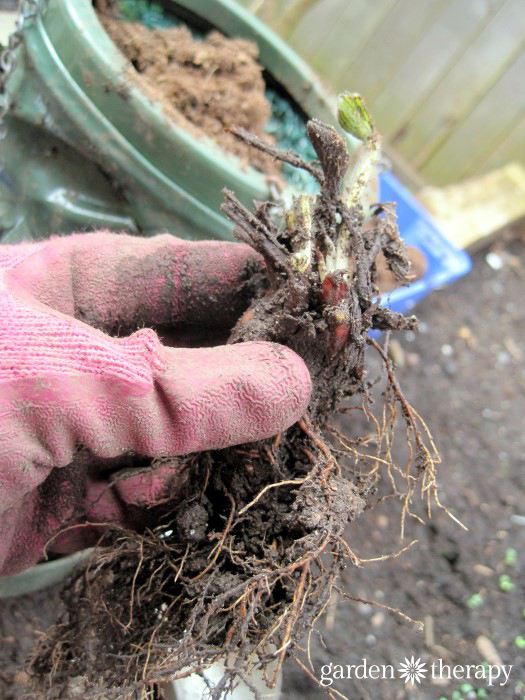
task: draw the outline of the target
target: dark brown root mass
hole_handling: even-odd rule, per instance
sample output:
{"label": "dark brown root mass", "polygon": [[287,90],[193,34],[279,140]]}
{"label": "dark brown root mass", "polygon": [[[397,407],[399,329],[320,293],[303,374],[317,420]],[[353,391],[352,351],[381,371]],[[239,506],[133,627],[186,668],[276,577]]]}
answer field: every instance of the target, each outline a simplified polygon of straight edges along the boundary
{"label": "dark brown root mass", "polygon": [[[322,167],[276,149],[237,128],[234,134],[271,156],[309,170],[320,183],[320,195],[300,202],[308,216],[289,219],[290,227],[277,226],[271,205],[257,203],[252,214],[228,191],[223,211],[236,223],[236,235],[259,251],[266,260],[268,281],[232,333],[231,342],[265,339],[285,344],[301,354],[310,369],[314,388],[309,413],[287,431],[263,442],[178,458],[188,477],[182,492],[158,509],[158,526],[140,533],[112,529],[86,571],[63,590],[68,613],[39,644],[30,670],[47,697],[71,697],[73,686],[84,697],[155,697],[155,684],[199,670],[232,652],[223,680],[210,691],[210,698],[219,698],[256,664],[264,668],[277,661],[267,683],[274,684],[286,655],[297,657],[299,643],[326,608],[344,566],[360,562],[343,538],[345,526],[370,505],[382,471],[388,474],[396,497],[403,500],[403,516],[410,514],[411,497],[419,483],[427,497],[435,490],[434,469],[437,458],[421,434],[419,418],[405,400],[384,349],[368,337],[370,329],[393,330],[414,329],[417,323],[379,305],[375,259],[382,251],[392,273],[401,281],[410,271],[393,215],[375,216],[372,226],[365,226],[361,206],[347,207],[341,181],[350,163],[344,142],[331,127],[312,121],[307,128]],[[370,343],[385,365],[384,404],[372,415],[364,350]],[[369,423],[367,433],[350,439],[329,425],[334,410],[362,412]],[[348,270],[320,271],[328,243],[346,233]],[[390,449],[397,412],[406,425],[404,430],[410,448],[406,466],[401,470],[391,462]],[[312,241],[310,264],[300,270],[291,260],[304,240]]]}

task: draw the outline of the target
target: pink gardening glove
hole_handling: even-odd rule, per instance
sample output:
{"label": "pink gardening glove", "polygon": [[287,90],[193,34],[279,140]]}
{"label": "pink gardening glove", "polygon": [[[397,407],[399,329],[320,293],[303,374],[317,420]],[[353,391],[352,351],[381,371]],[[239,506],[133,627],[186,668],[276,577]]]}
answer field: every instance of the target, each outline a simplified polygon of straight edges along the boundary
{"label": "pink gardening glove", "polygon": [[[249,301],[250,278],[261,271],[261,259],[246,246],[234,243],[181,241],[167,234],[148,239],[102,232],[58,238],[38,243],[0,246],[0,574],[15,573],[37,562],[46,551],[72,551],[89,544],[95,527],[78,527],[54,538],[59,531],[72,523],[130,522],[128,511],[157,502],[173,492],[184,479],[173,456],[263,439],[286,429],[303,414],[312,388],[304,361],[287,348],[264,342],[193,348],[164,346],[159,337],[186,343],[189,337],[204,346],[226,337]],[[160,460],[157,469],[119,471],[132,453]]]}

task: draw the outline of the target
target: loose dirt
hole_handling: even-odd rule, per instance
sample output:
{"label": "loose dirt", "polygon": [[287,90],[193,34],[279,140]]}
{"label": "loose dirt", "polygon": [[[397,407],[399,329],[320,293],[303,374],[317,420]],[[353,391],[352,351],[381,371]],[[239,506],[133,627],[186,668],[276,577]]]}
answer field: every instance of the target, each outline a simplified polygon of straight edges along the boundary
{"label": "loose dirt", "polygon": [[[399,282],[392,273],[388,267],[387,261],[385,260],[384,256],[381,252],[376,259],[377,271],[377,283],[379,290],[383,293],[389,292],[399,287]],[[411,265],[410,272],[410,278],[412,283],[423,277],[428,265],[425,256],[420,250],[413,246],[407,246],[408,257]]]}
{"label": "loose dirt", "polygon": [[241,126],[271,142],[271,137],[265,134],[265,127],[271,115],[270,105],[265,95],[265,83],[258,59],[258,49],[255,43],[242,39],[230,39],[214,30],[201,40],[194,39],[188,28],[184,26],[164,29],[149,29],[141,24],[116,19],[112,11],[99,9],[99,17],[108,34],[130,62],[130,77],[152,101],[160,105],[168,117],[198,138],[207,136],[228,152],[238,156],[242,163],[248,163],[268,176],[280,175],[280,167],[275,160],[248,147],[225,129],[234,126]]}

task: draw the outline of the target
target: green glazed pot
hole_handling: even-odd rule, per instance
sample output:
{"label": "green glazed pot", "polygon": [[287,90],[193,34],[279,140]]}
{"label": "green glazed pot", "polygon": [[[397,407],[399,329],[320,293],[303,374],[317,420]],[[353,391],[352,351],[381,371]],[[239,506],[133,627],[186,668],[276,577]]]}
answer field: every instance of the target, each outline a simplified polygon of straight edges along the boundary
{"label": "green glazed pot", "polygon": [[86,564],[94,549],[86,549],[64,557],[51,561],[40,563],[15,575],[0,577],[0,599],[16,597],[33,593],[57,585],[63,581],[78,567]]}
{"label": "green glazed pot", "polygon": [[[266,178],[206,138],[196,139],[174,123],[129,80],[129,64],[103,29],[89,0],[41,0],[36,16],[24,22],[23,40],[17,51],[16,64],[6,83],[10,106],[6,121],[7,134],[0,144],[0,154],[6,166],[0,176],[0,237],[4,243],[44,238],[53,233],[110,228],[148,236],[164,230],[189,238],[229,238],[231,227],[219,211],[224,186],[234,190],[245,204],[270,197]],[[306,64],[268,28],[232,0],[164,0],[165,9],[183,19],[188,16],[228,35],[251,39],[259,45],[261,65],[304,114],[334,122],[334,104]]]}

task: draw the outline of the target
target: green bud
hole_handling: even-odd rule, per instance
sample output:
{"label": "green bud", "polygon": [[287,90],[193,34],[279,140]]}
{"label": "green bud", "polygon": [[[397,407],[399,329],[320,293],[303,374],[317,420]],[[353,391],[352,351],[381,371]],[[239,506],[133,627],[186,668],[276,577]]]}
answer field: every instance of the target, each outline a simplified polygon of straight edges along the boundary
{"label": "green bud", "polygon": [[375,130],[373,122],[367,110],[364,100],[359,94],[345,92],[340,95],[338,99],[338,120],[340,125],[345,131],[361,141],[366,141],[373,135]]}
{"label": "green bud", "polygon": [[502,574],[499,579],[499,585],[501,590],[505,592],[511,592],[515,589],[515,585],[512,580],[507,574]]}
{"label": "green bud", "polygon": [[475,593],[469,598],[467,602],[467,606],[472,609],[474,609],[480,607],[483,603],[483,598],[480,593]]}
{"label": "green bud", "polygon": [[521,635],[520,635],[515,638],[515,645],[518,649],[523,650],[525,649],[525,638]]}
{"label": "green bud", "polygon": [[508,548],[506,551],[505,556],[505,565],[508,566],[516,566],[516,565],[518,561],[518,554],[516,549],[512,548]]}

